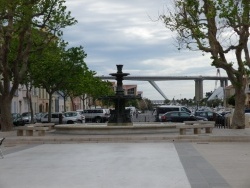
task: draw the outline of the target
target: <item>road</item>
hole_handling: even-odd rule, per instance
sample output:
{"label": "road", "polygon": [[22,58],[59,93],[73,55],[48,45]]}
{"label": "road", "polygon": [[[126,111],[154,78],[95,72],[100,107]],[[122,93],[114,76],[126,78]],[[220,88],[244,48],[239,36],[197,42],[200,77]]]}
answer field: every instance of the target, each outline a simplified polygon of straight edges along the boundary
{"label": "road", "polygon": [[132,119],[133,122],[155,122],[155,116],[154,116],[152,111],[147,111],[144,113],[138,114],[138,116],[136,115],[133,116]]}

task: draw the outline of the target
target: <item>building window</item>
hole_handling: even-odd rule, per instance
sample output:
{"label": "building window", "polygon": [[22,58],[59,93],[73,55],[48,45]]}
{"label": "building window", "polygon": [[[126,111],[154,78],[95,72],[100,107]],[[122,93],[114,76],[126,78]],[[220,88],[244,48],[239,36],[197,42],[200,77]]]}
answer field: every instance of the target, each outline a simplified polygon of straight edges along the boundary
{"label": "building window", "polygon": [[128,95],[135,95],[135,89],[133,87],[132,89],[128,89],[127,92]]}

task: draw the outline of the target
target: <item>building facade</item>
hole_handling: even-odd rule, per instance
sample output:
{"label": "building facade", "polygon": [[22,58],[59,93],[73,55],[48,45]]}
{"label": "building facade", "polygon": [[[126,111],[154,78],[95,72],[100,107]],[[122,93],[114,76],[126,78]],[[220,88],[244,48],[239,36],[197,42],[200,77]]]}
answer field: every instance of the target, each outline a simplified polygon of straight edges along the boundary
{"label": "building facade", "polygon": [[[31,110],[29,99],[30,96],[31,98],[33,111],[35,115],[35,113],[44,112],[48,112],[49,108],[49,95],[44,88],[34,88],[29,92],[27,92],[27,90],[25,86],[20,85],[14,96],[12,100],[11,108],[11,112],[14,113],[19,113],[30,112]],[[97,101],[93,101],[93,100],[90,96],[84,95],[80,97],[76,97],[72,100],[68,97],[64,103],[64,98],[59,94],[57,92],[52,95],[51,112],[56,112],[73,111],[81,109],[86,109],[93,108],[93,106],[100,105]],[[142,92],[138,92],[137,89],[137,85],[123,85],[125,95],[141,95],[142,97]],[[114,92],[116,89],[116,85],[114,81],[113,86]]]}
{"label": "building facade", "polygon": [[[11,112],[14,113],[19,113],[30,112],[31,110],[29,99],[29,97],[31,97],[33,112],[35,113],[44,112],[48,112],[49,108],[49,95],[44,88],[34,88],[30,91],[32,92],[27,92],[27,89],[23,86],[19,86],[19,87],[14,96],[12,100],[11,108]],[[71,111],[79,109],[86,109],[84,108],[88,106],[88,100],[84,100],[84,102],[81,98],[83,97],[77,97],[72,100],[68,97],[64,103],[64,101],[63,97],[57,93],[56,93],[52,95],[51,111],[54,112],[58,112]]]}

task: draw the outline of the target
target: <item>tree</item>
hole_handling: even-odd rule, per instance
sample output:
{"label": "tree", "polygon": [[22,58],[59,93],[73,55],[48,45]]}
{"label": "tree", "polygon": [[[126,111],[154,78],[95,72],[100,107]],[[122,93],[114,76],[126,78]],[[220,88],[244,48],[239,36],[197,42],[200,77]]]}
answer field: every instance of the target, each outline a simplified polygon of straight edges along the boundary
{"label": "tree", "polygon": [[127,107],[132,106],[136,108],[138,108],[138,101],[140,100],[136,99],[129,99],[131,100],[127,100],[125,103],[125,104]]}
{"label": "tree", "polygon": [[234,106],[235,106],[235,95],[232,96],[227,99],[228,104]]}
{"label": "tree", "polygon": [[[184,47],[193,50],[199,50],[205,53],[211,54],[212,66],[223,69],[227,72],[228,77],[235,89],[235,110],[232,121],[232,127],[235,128],[241,129],[245,127],[244,105],[246,96],[245,95],[246,80],[249,74],[250,62],[248,44],[250,20],[249,22],[250,7],[249,0],[175,0],[174,2],[175,10],[169,10],[168,14],[160,16],[166,27],[173,31],[175,31],[177,35],[177,39],[180,48]],[[230,52],[234,52],[235,56],[235,62],[232,62],[227,55]]]}
{"label": "tree", "polygon": [[57,91],[63,90],[69,92],[66,94],[70,94],[70,90],[72,87],[76,87],[78,82],[80,82],[79,78],[81,78],[87,68],[86,63],[85,65],[84,59],[86,55],[82,47],[73,47],[66,50],[65,47],[65,43],[59,41],[55,41],[49,45],[44,49],[40,55],[36,54],[33,59],[32,57],[33,62],[30,66],[30,73],[35,87],[43,87],[49,95],[49,117],[48,121],[50,122],[51,117],[51,113],[52,95]]}
{"label": "tree", "polygon": [[71,67],[67,75],[68,76],[63,78],[63,83],[60,87],[60,91],[57,93],[60,94],[64,99],[64,111],[66,111],[66,107],[65,103],[67,97],[70,97],[73,107],[73,99],[74,97],[82,95],[86,90],[87,87],[88,89],[88,80],[92,78],[93,78],[92,70],[91,72],[84,61],[85,57],[86,58],[87,54],[84,52],[82,47],[80,46],[79,48],[75,47],[71,48],[67,50],[67,54],[64,58],[65,63]]}
{"label": "tree", "polygon": [[206,92],[205,97],[208,99],[213,93],[211,90],[210,92]]}
{"label": "tree", "polygon": [[65,98],[64,96],[66,96],[70,97],[72,102],[73,102],[73,98],[81,96],[80,97],[82,101],[83,99],[83,103],[86,98],[85,96],[89,96],[95,98],[95,99],[102,95],[109,95],[113,94],[111,87],[111,83],[107,82],[101,81],[101,79],[95,77],[95,72],[90,70],[89,71],[87,67],[85,69],[81,71],[77,74],[74,71],[74,76],[70,77],[70,79],[66,80],[65,84],[64,84],[62,89],[60,89],[60,95]]}
{"label": "tree", "polygon": [[217,99],[219,98],[215,99],[205,102],[208,104],[206,105],[213,108],[216,107],[221,106],[222,103],[223,105],[223,100],[221,99]]}
{"label": "tree", "polygon": [[144,98],[137,100],[138,102],[138,108],[144,112],[144,111],[149,110],[153,110],[153,105],[151,101],[152,100],[150,100],[146,98]]}
{"label": "tree", "polygon": [[148,109],[149,110],[153,110],[153,104],[150,99],[146,98],[144,98],[144,101],[146,101]]}
{"label": "tree", "polygon": [[171,102],[169,99],[165,99],[164,102],[164,104],[167,104]]}
{"label": "tree", "polygon": [[106,98],[108,96],[114,96],[115,94],[115,93],[112,87],[112,83],[107,81],[103,81],[99,78],[98,77],[94,77],[94,79],[91,79],[89,82],[90,85],[89,90],[87,94],[93,99],[93,101],[99,100],[102,101],[102,104],[113,104],[111,100],[103,99]]}
{"label": "tree", "polygon": [[[63,4],[66,2],[63,0],[45,0],[41,1],[25,0],[0,0],[0,74],[2,82],[0,84],[0,98],[2,131],[9,131],[12,129],[11,106],[12,99],[16,91],[21,80],[26,73],[29,57],[32,52],[39,50],[56,38],[62,36],[62,28],[76,23],[75,19],[71,17],[70,12],[66,12],[66,8]],[[42,40],[36,40],[35,35],[38,32],[42,33]],[[16,52],[10,49],[15,46]]]}

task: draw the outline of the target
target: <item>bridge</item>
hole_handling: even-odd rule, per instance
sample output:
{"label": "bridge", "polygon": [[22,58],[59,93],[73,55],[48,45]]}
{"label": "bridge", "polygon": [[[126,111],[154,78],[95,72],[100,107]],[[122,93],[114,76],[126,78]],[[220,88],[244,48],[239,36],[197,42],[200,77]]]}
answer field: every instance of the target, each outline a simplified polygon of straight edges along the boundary
{"label": "bridge", "polygon": [[[211,80],[220,81],[220,85],[221,87],[225,87],[228,86],[228,77],[214,76],[127,76],[122,79],[126,80],[143,81],[147,81],[164,97],[162,98],[167,99],[166,95],[165,95],[155,82],[155,81],[182,80],[194,80],[195,82],[195,97],[197,101],[201,100],[203,97],[203,81],[206,80]],[[103,80],[113,80],[116,78],[112,76],[96,76],[99,78]]]}

